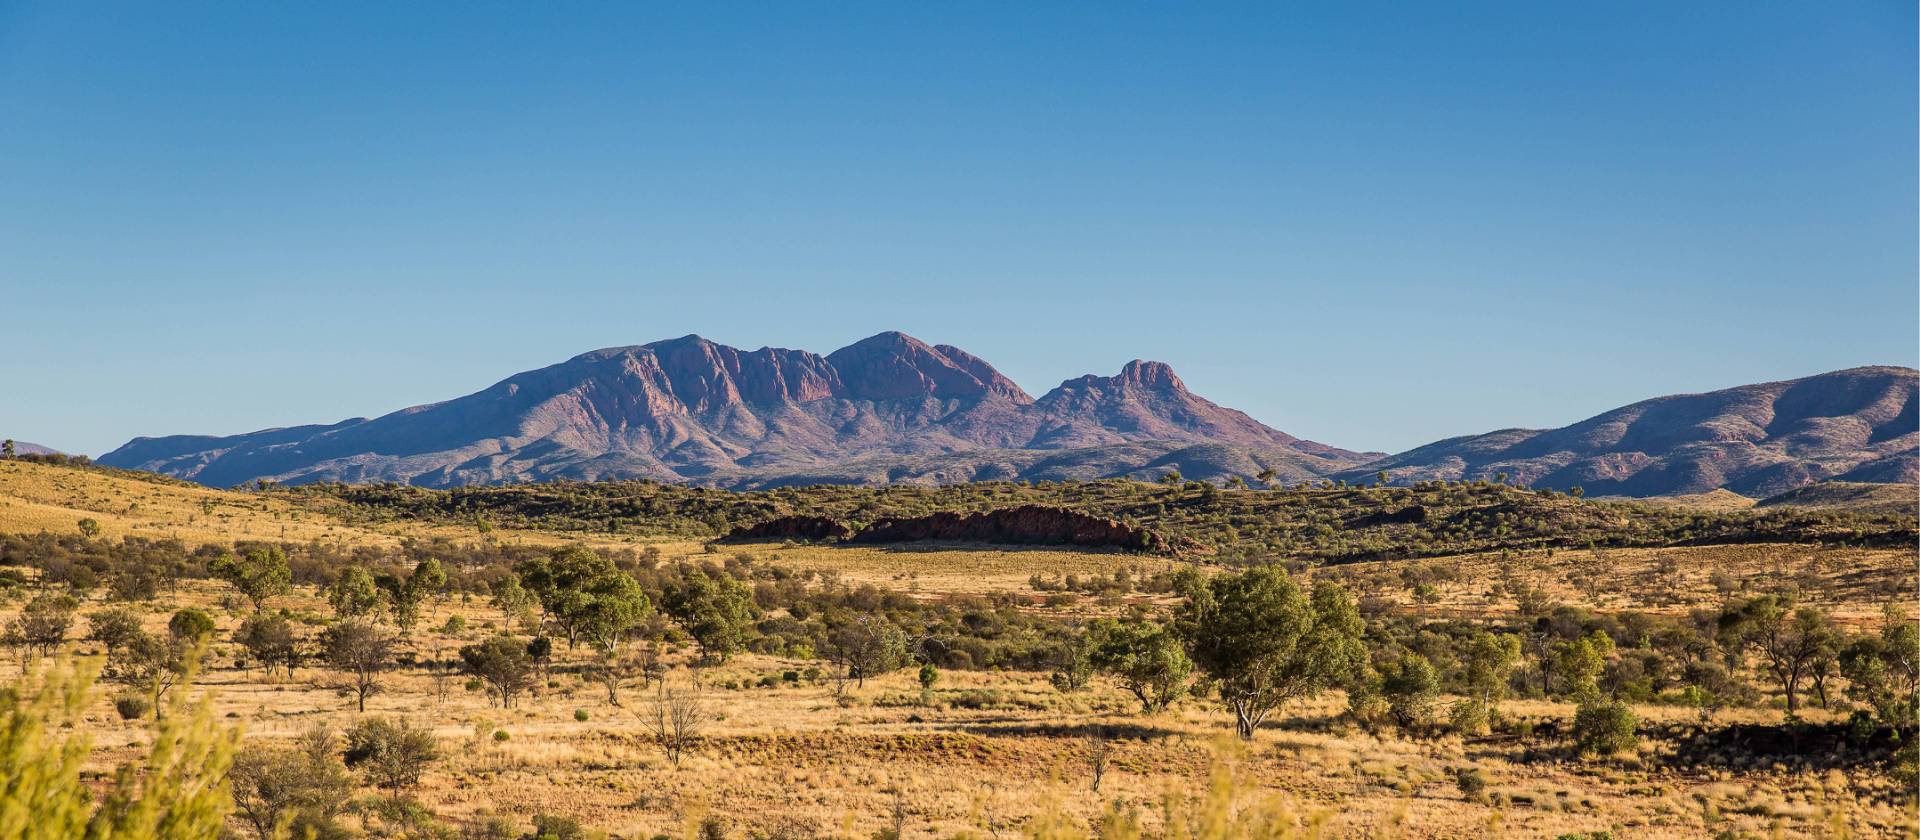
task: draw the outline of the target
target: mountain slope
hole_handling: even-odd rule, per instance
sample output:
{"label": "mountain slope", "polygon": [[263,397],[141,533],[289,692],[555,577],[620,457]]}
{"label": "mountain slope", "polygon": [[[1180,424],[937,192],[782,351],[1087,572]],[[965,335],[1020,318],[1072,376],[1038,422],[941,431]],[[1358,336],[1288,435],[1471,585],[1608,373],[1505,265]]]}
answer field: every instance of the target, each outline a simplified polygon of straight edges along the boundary
{"label": "mountain slope", "polygon": [[937,482],[982,477],[1100,477],[1174,468],[1195,478],[1223,478],[1271,469],[1286,481],[1316,477],[1373,457],[1294,438],[1190,393],[1165,364],[1135,361],[1114,377],[1082,376],[1035,400],[986,362],[962,350],[889,331],[823,356],[789,349],[739,350],[694,336],[586,353],[555,365],[519,374],[475,394],[378,417],[224,437],[186,436],[136,439],[99,459],[105,465],[151,470],[223,487],[261,478],[285,482],[394,481],[430,487],[556,479],[647,478],[728,486],[761,486],[813,482]]}
{"label": "mountain slope", "polygon": [[1578,485],[1591,495],[1649,496],[1706,492],[1720,487],[1750,497],[1767,497],[1829,478],[1851,481],[1909,483],[1920,481],[1920,372],[1898,366],[1859,367],[1782,382],[1761,383],[1706,393],[1661,397],[1626,406],[1557,430],[1512,429],[1439,441],[1337,475],[1351,481],[1369,480],[1384,470],[1392,483],[1489,478],[1505,472],[1516,484],[1564,490]]}

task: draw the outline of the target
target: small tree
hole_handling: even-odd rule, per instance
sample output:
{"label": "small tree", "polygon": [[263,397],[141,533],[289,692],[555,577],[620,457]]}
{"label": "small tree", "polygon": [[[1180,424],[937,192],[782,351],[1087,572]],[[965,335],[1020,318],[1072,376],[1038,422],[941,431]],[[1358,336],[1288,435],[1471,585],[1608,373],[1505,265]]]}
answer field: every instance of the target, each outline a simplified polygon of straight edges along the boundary
{"label": "small tree", "polygon": [[267,675],[271,676],[278,670],[291,680],[301,660],[301,651],[291,622],[283,615],[268,615],[264,613],[256,613],[244,620],[236,631],[234,640],[246,650],[251,658],[260,664]]}
{"label": "small tree", "polygon": [[126,646],[144,633],[141,619],[135,611],[126,607],[117,607],[94,613],[89,617],[89,639],[102,645],[105,656],[109,663],[113,662]]}
{"label": "small tree", "polygon": [[345,766],[359,770],[370,784],[387,790],[394,799],[399,799],[405,791],[417,786],[427,767],[439,757],[438,747],[429,730],[417,727],[407,720],[371,717],[359,721],[347,734]]}
{"label": "small tree", "polygon": [[1739,645],[1759,649],[1766,669],[1782,689],[1790,716],[1797,714],[1800,687],[1811,675],[1816,663],[1831,662],[1839,648],[1841,636],[1825,613],[1814,607],[1795,607],[1792,598],[1779,595],[1762,595],[1722,614],[1720,622],[1723,637],[1730,637]]}
{"label": "small tree", "polygon": [[340,618],[356,618],[370,616],[378,612],[386,597],[372,574],[361,566],[350,566],[342,571],[328,590],[328,602]]}
{"label": "small tree", "polygon": [[1624,702],[1591,696],[1577,706],[1573,729],[1573,735],[1577,749],[1584,753],[1608,755],[1633,748],[1637,743],[1636,728],[1638,719]]}
{"label": "small tree", "polygon": [[302,734],[292,749],[250,745],[237,754],[229,775],[236,811],[262,840],[280,837],[338,837],[346,834],[335,821],[352,797],[354,784],[335,752],[335,734],[323,725],[317,725]]}
{"label": "small tree", "polygon": [[489,588],[493,605],[502,611],[503,632],[511,636],[515,620],[527,614],[538,602],[534,594],[523,586],[518,574],[509,573],[503,577],[491,583]]}
{"label": "small tree", "polygon": [[1603,632],[1596,629],[1584,638],[1553,643],[1548,652],[1548,669],[1558,679],[1561,693],[1577,701],[1583,701],[1600,696],[1598,680],[1615,648],[1612,639]]}
{"label": "small tree", "polygon": [[381,690],[383,675],[392,662],[394,641],[375,625],[361,618],[336,622],[322,633],[322,648],[328,664],[347,675],[351,681],[348,686],[355,692],[357,711],[364,712],[367,698]]}
{"label": "small tree", "polygon": [[1075,693],[1086,689],[1089,685],[1094,671],[1092,642],[1089,634],[1081,633],[1064,638],[1049,655],[1052,670],[1049,676],[1049,683],[1062,693]]}
{"label": "small tree", "polygon": [[879,616],[861,615],[841,624],[830,631],[823,652],[828,660],[840,669],[844,680],[854,680],[857,686],[864,687],[864,679],[900,668],[910,660],[906,635],[897,627]]}
{"label": "small tree", "polygon": [[1440,688],[1438,672],[1426,657],[1416,652],[1406,651],[1381,669],[1380,691],[1387,705],[1387,712],[1401,729],[1414,729],[1428,722]]}
{"label": "small tree", "polygon": [[413,571],[403,578],[392,575],[379,575],[374,582],[384,591],[396,625],[405,634],[409,634],[417,624],[424,602],[445,587],[448,578],[438,559],[428,558],[417,563]]}
{"label": "small tree", "polygon": [[97,538],[100,534],[102,529],[98,521],[91,518],[83,518],[78,520],[77,527],[82,536],[89,539]]}
{"label": "small tree", "polygon": [[680,767],[684,753],[691,748],[714,717],[700,693],[692,687],[672,686],[662,680],[656,693],[638,714],[642,724],[655,738],[665,751],[676,770]]}
{"label": "small tree", "polygon": [[515,695],[534,686],[534,676],[526,645],[506,636],[498,636],[481,643],[462,647],[459,653],[469,672],[480,678],[488,685],[491,694],[503,708],[511,708]]}
{"label": "small tree", "polygon": [[215,577],[232,585],[251,602],[256,611],[263,609],[271,598],[287,594],[291,591],[291,573],[284,553],[277,545],[249,550],[242,555],[225,554],[208,563],[208,571]]}
{"label": "small tree", "polygon": [[665,611],[694,639],[700,650],[702,662],[724,661],[743,646],[752,634],[757,614],[750,589],[726,573],[682,566],[678,582],[670,585],[664,600]]}
{"label": "small tree", "polygon": [[1461,678],[1463,697],[1454,707],[1452,717],[1456,728],[1466,734],[1482,731],[1498,711],[1498,703],[1507,696],[1509,676],[1520,658],[1520,639],[1511,634],[1476,631],[1468,642]]}
{"label": "small tree", "polygon": [[1902,615],[1897,605],[1888,604],[1886,621],[1879,635],[1859,637],[1846,646],[1840,657],[1839,668],[1848,681],[1847,693],[1850,698],[1869,707],[1881,722],[1909,735],[1909,739],[1920,725],[1920,624]]}
{"label": "small tree", "polygon": [[1249,741],[1259,725],[1277,708],[1349,681],[1365,657],[1364,624],[1346,591],[1328,580],[1318,583],[1310,597],[1280,568],[1266,565],[1241,574],[1217,576],[1195,590],[1176,613],[1175,631],[1186,641],[1193,661],[1215,680],[1222,699],[1235,716],[1238,736]]}
{"label": "small tree", "polygon": [[9,624],[6,635],[9,642],[36,656],[49,656],[63,644],[72,625],[79,602],[71,596],[63,594],[41,594],[32,598]]}
{"label": "small tree", "polygon": [[1102,620],[1094,623],[1089,631],[1092,666],[1112,675],[1141,703],[1143,713],[1151,715],[1164,710],[1187,692],[1194,665],[1178,639],[1161,625],[1145,620],[1110,621]]}

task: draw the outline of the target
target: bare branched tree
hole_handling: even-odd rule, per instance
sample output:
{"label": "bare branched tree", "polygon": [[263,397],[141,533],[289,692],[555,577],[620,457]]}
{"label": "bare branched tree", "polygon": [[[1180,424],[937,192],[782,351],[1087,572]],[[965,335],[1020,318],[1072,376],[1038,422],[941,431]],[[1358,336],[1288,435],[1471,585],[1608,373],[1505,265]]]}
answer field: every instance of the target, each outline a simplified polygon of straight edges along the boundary
{"label": "bare branched tree", "polygon": [[655,695],[635,713],[641,722],[660,744],[677,770],[685,753],[715,718],[705,699],[695,686],[670,685],[663,678]]}
{"label": "bare branched tree", "polygon": [[1113,750],[1111,742],[1104,730],[1096,727],[1088,736],[1088,762],[1091,775],[1091,791],[1098,793],[1109,766]]}

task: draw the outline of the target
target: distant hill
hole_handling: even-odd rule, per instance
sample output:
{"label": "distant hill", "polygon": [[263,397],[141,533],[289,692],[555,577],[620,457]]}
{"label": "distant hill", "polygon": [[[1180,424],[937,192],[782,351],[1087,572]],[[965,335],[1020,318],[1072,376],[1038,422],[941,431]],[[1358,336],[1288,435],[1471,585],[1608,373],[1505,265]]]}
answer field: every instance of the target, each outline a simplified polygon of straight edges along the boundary
{"label": "distant hill", "polygon": [[1912,368],[1881,366],[1856,368],[1786,381],[1749,385],[1707,393],[1660,397],[1616,409],[1564,428],[1549,430],[1512,429],[1440,441],[1337,474],[1348,481],[1370,481],[1382,470],[1395,485],[1430,480],[1491,479],[1504,472],[1512,482],[1531,487],[1564,490],[1579,486],[1591,495],[1648,496],[1707,493],[1718,488],[1758,499],[1826,480],[1914,485],[1920,482],[1920,375]]}
{"label": "distant hill", "polygon": [[828,354],[775,348],[743,351],[695,336],[586,353],[559,364],[516,375],[478,393],[369,419],[262,431],[229,437],[181,436],[136,439],[98,459],[104,465],[155,471],[220,487],[261,479],[287,483],[390,481],[435,487],[551,480],[649,479],[727,487],[760,487],[816,483],[941,483],[982,479],[1148,477],[1173,469],[1190,478],[1216,481],[1270,471],[1282,482],[1312,479],[1378,457],[1296,438],[1191,393],[1167,364],[1135,360],[1113,376],[1080,376],[1035,399],[987,363],[955,346],[933,345],[889,331]]}
{"label": "distant hill", "polygon": [[1867,512],[1911,513],[1920,507],[1920,488],[1912,484],[1882,484],[1828,481],[1789,491],[1759,501],[1755,506],[1759,508],[1795,507],[1845,510]]}
{"label": "distant hill", "polygon": [[64,454],[52,448],[24,441],[13,440],[15,455],[51,455]]}

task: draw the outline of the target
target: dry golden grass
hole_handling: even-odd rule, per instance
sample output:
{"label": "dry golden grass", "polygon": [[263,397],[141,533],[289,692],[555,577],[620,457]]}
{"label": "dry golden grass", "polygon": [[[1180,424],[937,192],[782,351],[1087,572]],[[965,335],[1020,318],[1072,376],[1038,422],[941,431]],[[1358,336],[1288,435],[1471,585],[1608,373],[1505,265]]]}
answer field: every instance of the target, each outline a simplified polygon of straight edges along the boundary
{"label": "dry golden grass", "polygon": [[[1362,563],[1328,568],[1315,573],[1331,575],[1349,584],[1358,595],[1379,597],[1435,617],[1512,617],[1518,605],[1509,585],[1513,580],[1543,592],[1552,601],[1606,611],[1635,611],[1678,616],[1696,608],[1718,609],[1730,599],[1788,587],[1797,590],[1802,601],[1825,608],[1841,623],[1856,627],[1876,625],[1882,618],[1882,605],[1893,602],[1911,608],[1916,602],[1916,554],[1910,549],[1825,548],[1786,544],[1540,551]],[[1424,601],[1415,596],[1410,580],[1431,580],[1432,591]]]}
{"label": "dry golden grass", "polygon": [[[509,711],[493,707],[461,677],[435,678],[425,669],[400,669],[369,702],[369,714],[405,716],[432,727],[446,755],[428,774],[419,796],[432,810],[457,823],[485,812],[512,815],[524,826],[535,813],[562,813],[621,837],[681,836],[708,814],[731,822],[738,838],[796,828],[831,837],[867,837],[901,819],[911,837],[1010,836],[1045,813],[1088,821],[1115,804],[1149,805],[1170,791],[1201,787],[1231,726],[1215,703],[1191,699],[1148,719],[1112,684],[1066,696],[1032,672],[944,672],[928,705],[908,670],[887,675],[838,696],[830,682],[785,683],[780,676],[821,664],[748,655],[712,668],[689,668],[690,650],[669,651],[672,681],[699,683],[720,717],[682,768],[675,770],[635,717],[647,692],[634,686],[618,707],[579,672],[586,656],[561,658],[550,681]],[[1339,721],[1343,699],[1335,693],[1289,709],[1238,758],[1249,781],[1337,837],[1553,836],[1603,830],[1617,837],[1700,837],[1728,831],[1754,836],[1912,836],[1913,815],[1885,803],[1888,783],[1870,773],[1795,773],[1786,768],[1674,769],[1647,752],[1600,761],[1530,760],[1519,741],[1371,734]],[[1880,602],[1914,588],[1912,552],[1741,546],[1488,555],[1364,564],[1322,572],[1347,578],[1359,593],[1436,615],[1507,616],[1515,610],[1505,580],[1519,579],[1568,604],[1673,612],[1722,602],[1713,580],[1801,583],[1809,598],[1857,625],[1877,619]],[[277,498],[149,483],[92,472],[0,463],[0,530],[72,530],[79,517],[96,518],[107,535],[171,536],[192,542],[253,538],[391,543],[407,535],[557,544],[573,534],[350,525],[326,510],[297,508]],[[1037,600],[1028,576],[1093,575],[1169,561],[1125,555],[1048,550],[935,549],[754,545],[718,550],[928,596],[1013,592]],[[231,633],[241,619],[220,584],[193,582],[146,609],[149,628],[159,631],[173,608],[196,605],[214,612],[221,630],[201,687],[250,743],[286,742],[315,722],[344,730],[358,717],[336,674],[310,665],[288,680],[236,668]],[[498,618],[482,601],[440,603],[407,645],[416,657],[451,659],[459,646],[489,634]],[[91,769],[106,773],[147,738],[144,726],[117,718],[108,686],[85,717],[96,747]],[[1090,790],[1089,731],[1112,734],[1112,765],[1098,793]],[[1509,701],[1505,713],[1528,719],[1566,719],[1571,708],[1546,701]],[[1453,783],[1453,770],[1476,767],[1489,778],[1488,798],[1469,801]],[[317,619],[328,614],[316,592],[304,591],[274,604]],[[696,541],[653,542],[667,559],[714,556]],[[1720,711],[1718,722],[1776,722],[1777,709]],[[1636,711],[1649,720],[1693,720],[1692,709],[1644,705]],[[1424,602],[1404,582],[1408,570],[1438,581]],[[461,614],[472,628],[456,638],[432,630]],[[632,547],[644,541],[624,539],[593,543]],[[1088,598],[1069,613],[1098,609]],[[19,606],[0,606],[0,621]]]}
{"label": "dry golden grass", "polygon": [[[421,669],[395,671],[367,713],[404,716],[432,726],[446,754],[418,793],[433,810],[457,822],[488,811],[529,820],[535,813],[562,813],[622,837],[678,836],[705,815],[722,816],[740,832],[802,826],[829,836],[864,837],[893,823],[896,807],[914,836],[1007,835],[1037,816],[1061,810],[1075,820],[1092,819],[1114,803],[1151,803],[1170,791],[1201,786],[1229,729],[1228,717],[1210,701],[1190,700],[1157,717],[1140,717],[1128,697],[1104,682],[1084,694],[1060,694],[1039,673],[945,672],[927,705],[910,671],[891,673],[838,696],[830,682],[786,683],[779,676],[819,664],[748,655],[719,666],[693,670],[685,649],[669,652],[671,681],[699,683],[720,718],[681,769],[675,770],[635,717],[648,692],[631,686],[618,707],[577,671],[585,659],[561,657],[549,682],[510,710],[494,708],[459,677],[437,680]],[[1732,829],[1757,835],[1818,836],[1837,818],[1856,836],[1899,836],[1910,816],[1878,802],[1887,785],[1868,774],[1797,775],[1782,768],[1680,771],[1637,754],[1600,762],[1526,761],[1518,743],[1374,734],[1337,722],[1343,699],[1337,693],[1292,708],[1243,755],[1244,769],[1258,788],[1286,799],[1299,815],[1325,820],[1331,836],[1547,836],[1604,830],[1631,837],[1692,837]],[[285,742],[316,722],[344,730],[358,717],[336,674],[314,666],[279,681],[234,666],[237,647],[217,644],[200,687],[212,693],[218,714],[243,727],[248,743]],[[423,629],[407,645],[416,656],[450,658],[459,645],[484,637],[498,616],[482,603],[449,600],[421,623],[435,627],[459,613],[472,628],[457,638]],[[85,719],[97,745],[92,767],[105,773],[146,738],[143,726],[118,720],[103,693]],[[146,620],[158,631],[175,605],[199,606],[215,612],[223,640],[240,621],[221,585],[191,581],[174,602],[151,607]],[[1111,732],[1115,752],[1100,792],[1089,790],[1089,731]],[[1470,802],[1451,781],[1454,768],[1470,766],[1488,775],[1490,799]],[[1509,701],[1505,713],[1528,719],[1567,718],[1571,707],[1546,701]],[[275,604],[309,616],[326,613],[316,593],[302,592]],[[1778,710],[1722,711],[1718,723],[1779,721]],[[1691,709],[1645,706],[1637,710],[1649,720],[1692,720]]]}

